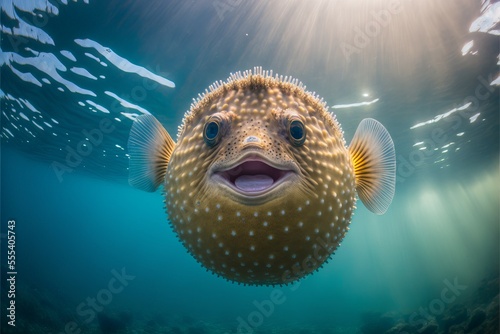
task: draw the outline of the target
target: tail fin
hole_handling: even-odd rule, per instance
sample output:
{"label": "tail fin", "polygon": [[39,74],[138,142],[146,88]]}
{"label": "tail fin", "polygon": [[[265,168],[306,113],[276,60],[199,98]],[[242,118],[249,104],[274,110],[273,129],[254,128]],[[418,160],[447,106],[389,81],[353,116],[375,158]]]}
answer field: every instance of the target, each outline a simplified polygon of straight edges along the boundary
{"label": "tail fin", "polygon": [[154,192],[163,181],[171,155],[176,145],[168,133],[155,117],[150,114],[145,114],[140,116],[135,119],[131,129],[128,144],[128,148],[130,156],[129,167],[129,184],[139,189],[150,192]]}
{"label": "tail fin", "polygon": [[359,197],[365,206],[374,213],[378,214],[382,214],[386,211],[393,199],[395,190],[396,168],[395,151],[393,142],[390,135],[381,123],[375,120],[369,118],[361,121],[349,147],[351,157],[354,167],[356,183],[356,189]]}

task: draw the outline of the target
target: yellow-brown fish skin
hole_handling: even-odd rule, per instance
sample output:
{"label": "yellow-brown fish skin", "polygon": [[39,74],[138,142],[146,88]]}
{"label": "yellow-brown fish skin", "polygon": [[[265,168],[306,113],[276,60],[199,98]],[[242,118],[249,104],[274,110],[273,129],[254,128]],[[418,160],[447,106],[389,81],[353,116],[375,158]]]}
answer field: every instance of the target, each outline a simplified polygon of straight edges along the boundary
{"label": "yellow-brown fish skin", "polygon": [[[193,105],[180,130],[176,146],[169,161],[164,184],[166,209],[172,227],[183,244],[196,260],[212,272],[229,280],[252,285],[286,284],[301,278],[319,268],[336,249],[347,231],[355,205],[355,179],[353,166],[339,124],[326,109],[325,104],[295,81],[278,79],[268,76],[253,74],[234,78],[226,83],[220,83]],[[248,196],[237,191],[221,179],[221,174],[245,160],[258,160],[280,169],[286,170],[286,179],[271,190],[257,196]],[[204,125],[215,116],[220,121],[222,134],[217,144],[210,148],[204,140]],[[293,145],[286,127],[290,118],[299,119],[305,124],[306,138],[302,145]]]}

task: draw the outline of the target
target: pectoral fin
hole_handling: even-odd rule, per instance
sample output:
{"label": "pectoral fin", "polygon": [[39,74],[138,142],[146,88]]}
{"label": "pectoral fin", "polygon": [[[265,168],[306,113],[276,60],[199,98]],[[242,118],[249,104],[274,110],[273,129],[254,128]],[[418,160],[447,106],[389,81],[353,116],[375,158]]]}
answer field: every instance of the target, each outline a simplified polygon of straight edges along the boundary
{"label": "pectoral fin", "polygon": [[175,143],[160,122],[152,114],[146,114],[140,116],[135,119],[131,129],[128,144],[128,148],[130,157],[129,166],[129,184],[139,189],[150,192],[154,192],[164,180],[170,158],[175,147]]}
{"label": "pectoral fin", "polygon": [[394,144],[389,133],[378,121],[369,118],[361,121],[357,129],[349,148],[350,153],[355,173],[356,189],[359,197],[365,206],[371,211],[377,214],[382,214],[386,211],[393,199],[395,190],[396,172],[396,165]]}

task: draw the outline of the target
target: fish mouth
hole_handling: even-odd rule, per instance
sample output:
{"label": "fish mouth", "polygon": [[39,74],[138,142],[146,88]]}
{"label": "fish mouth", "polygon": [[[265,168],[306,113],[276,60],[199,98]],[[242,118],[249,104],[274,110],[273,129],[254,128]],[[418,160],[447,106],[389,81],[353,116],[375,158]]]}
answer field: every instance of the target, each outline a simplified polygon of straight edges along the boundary
{"label": "fish mouth", "polygon": [[280,165],[269,161],[261,156],[255,155],[249,155],[241,159],[227,168],[219,170],[215,170],[212,175],[213,180],[230,189],[234,192],[245,197],[256,197],[263,196],[278,188],[282,187],[286,183],[291,182],[297,174],[297,169],[295,164],[291,163]]}

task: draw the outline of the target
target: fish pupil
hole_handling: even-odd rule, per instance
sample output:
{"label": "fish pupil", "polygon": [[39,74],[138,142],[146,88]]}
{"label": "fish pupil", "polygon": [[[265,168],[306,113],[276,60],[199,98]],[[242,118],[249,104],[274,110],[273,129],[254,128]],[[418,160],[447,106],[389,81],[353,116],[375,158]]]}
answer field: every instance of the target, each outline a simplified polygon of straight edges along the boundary
{"label": "fish pupil", "polygon": [[219,125],[215,122],[212,122],[208,123],[206,131],[206,137],[209,139],[214,139],[217,135],[219,131]]}
{"label": "fish pupil", "polygon": [[289,132],[291,137],[293,140],[295,145],[301,145],[304,143],[305,139],[305,132],[304,125],[301,121],[297,120],[293,120],[290,124],[289,128]]}
{"label": "fish pupil", "polygon": [[204,130],[204,137],[205,141],[208,146],[214,146],[217,142],[218,137],[220,128],[220,124],[216,121],[211,121],[207,123],[206,124]]}

